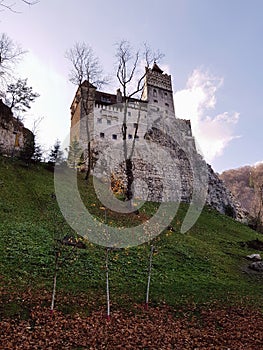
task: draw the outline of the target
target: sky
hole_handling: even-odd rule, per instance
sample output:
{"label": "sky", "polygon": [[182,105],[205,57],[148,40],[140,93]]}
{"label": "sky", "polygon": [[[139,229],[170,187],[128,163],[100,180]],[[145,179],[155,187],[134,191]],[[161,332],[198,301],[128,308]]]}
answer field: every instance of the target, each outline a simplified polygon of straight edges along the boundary
{"label": "sky", "polygon": [[19,43],[27,52],[16,70],[19,77],[28,79],[28,84],[40,94],[25,117],[25,125],[31,127],[36,118],[42,118],[37,135],[38,142],[47,150],[55,143],[56,139],[63,141],[70,131],[70,106],[77,88],[68,81],[70,65],[65,58],[65,52],[77,42],[84,42],[92,47],[106,74],[112,76],[112,84],[104,89],[113,92],[117,85],[114,69],[116,63],[115,44],[123,39],[129,40],[134,47],[140,47],[145,41],[154,49],[158,49],[165,54],[159,66],[172,76],[176,117],[190,119],[194,136],[206,160],[217,172],[263,161],[262,147],[263,113],[263,43],[263,1],[259,0],[165,0],[161,1],[151,0],[130,1],[116,0],[105,1],[77,0],[41,0],[35,6],[28,6],[17,0],[10,2],[19,13],[14,13],[7,10],[0,12],[0,33],[5,33],[15,42]]}

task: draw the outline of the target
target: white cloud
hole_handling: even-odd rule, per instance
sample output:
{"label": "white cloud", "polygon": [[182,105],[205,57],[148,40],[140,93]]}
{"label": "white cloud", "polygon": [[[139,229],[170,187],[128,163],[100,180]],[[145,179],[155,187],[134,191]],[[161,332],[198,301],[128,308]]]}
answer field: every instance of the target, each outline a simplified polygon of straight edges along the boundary
{"label": "white cloud", "polygon": [[188,80],[185,89],[177,91],[174,96],[175,110],[176,116],[179,118],[190,119],[191,121],[193,133],[197,141],[206,160],[209,162],[213,161],[218,156],[222,155],[229,142],[238,137],[234,135],[235,126],[239,119],[239,112],[223,112],[214,116],[211,115],[216,106],[216,96],[217,90],[223,85],[223,79],[214,76],[208,72],[201,69],[195,69]]}
{"label": "white cloud", "polygon": [[258,161],[251,165],[257,167],[258,166],[262,164],[263,164],[263,160],[259,160],[261,161]]}
{"label": "white cloud", "polygon": [[31,108],[25,116],[25,126],[31,128],[34,120],[40,117],[44,117],[40,125],[37,137],[38,142],[46,149],[52,146],[57,138],[62,142],[69,132],[70,122],[70,104],[73,97],[72,91],[73,91],[72,87],[67,83],[67,79],[57,72],[51,60],[47,62],[30,51],[26,56],[18,70],[19,75],[23,78],[28,77],[28,85],[33,87],[33,91],[39,92],[40,97],[36,99]]}

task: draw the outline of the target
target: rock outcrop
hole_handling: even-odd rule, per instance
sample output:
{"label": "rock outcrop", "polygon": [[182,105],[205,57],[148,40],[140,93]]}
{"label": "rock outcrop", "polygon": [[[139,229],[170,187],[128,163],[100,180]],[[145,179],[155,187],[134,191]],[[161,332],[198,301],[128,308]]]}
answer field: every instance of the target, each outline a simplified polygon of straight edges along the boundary
{"label": "rock outcrop", "polygon": [[248,213],[241,205],[234,196],[231,192],[225,185],[224,183],[214,171],[210,165],[207,165],[208,169],[208,179],[209,177],[208,188],[207,199],[206,203],[221,213],[232,217],[241,222],[247,223]]}
{"label": "rock outcrop", "polygon": [[13,116],[11,109],[7,106],[0,100],[0,153],[9,156],[20,156],[22,152],[26,151],[30,153],[30,149],[33,153],[34,140],[34,136],[32,132],[28,129],[24,127],[23,123]]}
{"label": "rock outcrop", "polygon": [[[169,126],[169,132],[160,129],[160,127],[151,127],[144,136],[144,141],[135,141],[135,145],[132,158],[132,174],[134,181],[134,197],[148,201],[161,202],[194,202],[208,205],[220,212],[242,222],[247,223],[247,213],[241,206],[224,184],[224,183],[196,150],[194,139],[189,131],[191,126],[185,127],[186,121],[176,119]],[[125,167],[123,146],[123,142],[113,144],[110,142],[104,142],[93,144],[94,156],[96,165],[93,174],[99,178],[105,178],[110,174],[114,174],[114,177],[119,179],[124,189],[127,185],[127,177],[125,174]],[[132,145],[127,143],[127,154],[130,154]],[[147,150],[147,141],[149,141],[149,146]]]}

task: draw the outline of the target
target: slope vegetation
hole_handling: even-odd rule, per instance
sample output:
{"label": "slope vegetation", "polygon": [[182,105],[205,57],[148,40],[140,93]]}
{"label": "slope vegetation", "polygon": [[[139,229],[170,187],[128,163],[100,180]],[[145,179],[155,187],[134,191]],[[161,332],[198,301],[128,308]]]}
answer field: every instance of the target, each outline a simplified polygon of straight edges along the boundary
{"label": "slope vegetation", "polygon": [[[257,239],[262,240],[262,236],[228,217],[220,214],[209,208],[204,209],[199,219],[192,229],[184,235],[179,230],[188,206],[181,206],[172,223],[172,229],[164,231],[154,242],[155,248],[150,295],[151,303],[163,302],[173,305],[191,302],[202,303],[217,300],[233,302],[243,300],[262,305],[262,279],[260,274],[249,273],[246,255],[261,252],[247,247],[246,242]],[[52,288],[56,251],[59,239],[76,235],[64,220],[54,198],[53,173],[45,169],[44,165],[26,167],[20,162],[1,157],[0,164],[1,193],[0,204],[0,277],[9,288],[38,290],[40,287],[52,292]],[[91,301],[104,299],[105,279],[105,249],[84,240],[85,250],[64,245],[59,257],[61,263],[58,275],[58,293],[87,293]],[[143,302],[145,295],[150,247],[148,243],[137,247],[111,251],[109,258],[110,284],[112,301],[118,303]],[[148,218],[155,212],[157,204],[150,203],[144,205],[138,214],[120,215],[109,213],[108,221],[116,226],[135,225]],[[79,187],[88,210],[103,221],[104,213],[91,185],[88,186],[80,174],[79,179]]]}

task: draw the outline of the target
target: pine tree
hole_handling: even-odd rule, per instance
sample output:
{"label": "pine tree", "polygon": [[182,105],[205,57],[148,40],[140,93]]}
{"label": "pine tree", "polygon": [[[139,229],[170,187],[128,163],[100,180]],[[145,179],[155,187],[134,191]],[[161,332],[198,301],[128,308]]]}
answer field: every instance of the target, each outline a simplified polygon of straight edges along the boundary
{"label": "pine tree", "polygon": [[42,149],[40,144],[35,144],[34,149],[34,153],[32,157],[32,160],[37,163],[40,163],[42,159],[43,153]]}
{"label": "pine tree", "polygon": [[51,163],[53,165],[57,164],[61,164],[63,160],[63,151],[61,149],[61,145],[59,140],[56,140],[56,141],[53,147],[50,152],[49,157],[49,163]]}

